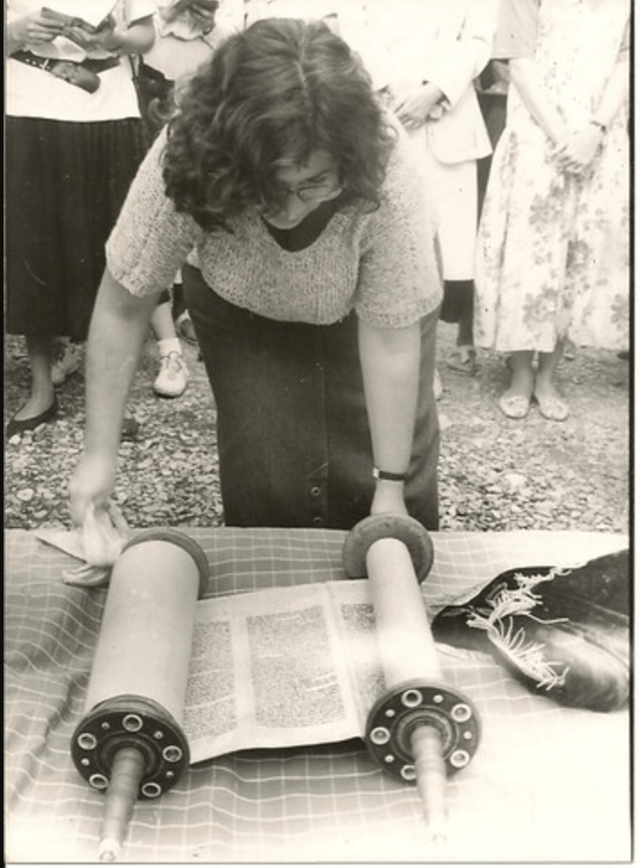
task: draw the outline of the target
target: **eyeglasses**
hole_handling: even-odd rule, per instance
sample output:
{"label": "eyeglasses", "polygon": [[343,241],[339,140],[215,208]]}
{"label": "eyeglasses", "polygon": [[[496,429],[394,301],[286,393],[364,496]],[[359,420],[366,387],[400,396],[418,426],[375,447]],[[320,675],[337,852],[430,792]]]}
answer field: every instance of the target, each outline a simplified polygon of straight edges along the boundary
{"label": "eyeglasses", "polygon": [[330,200],[338,197],[343,192],[344,186],[339,186],[324,184],[316,185],[304,186],[297,189],[292,189],[282,186],[279,188],[283,196],[296,195],[302,202],[318,202]]}

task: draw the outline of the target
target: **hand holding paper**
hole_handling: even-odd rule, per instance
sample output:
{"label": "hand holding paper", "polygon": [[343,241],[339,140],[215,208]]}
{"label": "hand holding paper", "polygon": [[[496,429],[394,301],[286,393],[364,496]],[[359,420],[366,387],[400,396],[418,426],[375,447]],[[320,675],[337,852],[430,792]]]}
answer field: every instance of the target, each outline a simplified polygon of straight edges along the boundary
{"label": "hand holding paper", "polygon": [[120,553],[128,535],[129,530],[125,519],[118,507],[111,503],[106,509],[91,505],[88,510],[82,527],[71,531],[64,531],[52,529],[43,529],[37,532],[37,537],[44,542],[57,548],[84,562],[81,566],[63,571],[62,580],[67,584],[93,587],[107,584],[112,567]]}

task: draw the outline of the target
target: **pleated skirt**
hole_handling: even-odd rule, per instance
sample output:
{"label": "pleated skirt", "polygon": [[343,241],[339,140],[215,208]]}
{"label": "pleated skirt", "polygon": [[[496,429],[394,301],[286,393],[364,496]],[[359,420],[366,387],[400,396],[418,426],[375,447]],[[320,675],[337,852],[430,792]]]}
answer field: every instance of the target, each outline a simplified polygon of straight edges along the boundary
{"label": "pleated skirt", "polygon": [[15,117],[6,117],[6,329],[9,334],[66,335],[82,341],[86,336],[97,291],[105,265],[104,245],[144,154],[144,145],[140,119],[82,123]]}

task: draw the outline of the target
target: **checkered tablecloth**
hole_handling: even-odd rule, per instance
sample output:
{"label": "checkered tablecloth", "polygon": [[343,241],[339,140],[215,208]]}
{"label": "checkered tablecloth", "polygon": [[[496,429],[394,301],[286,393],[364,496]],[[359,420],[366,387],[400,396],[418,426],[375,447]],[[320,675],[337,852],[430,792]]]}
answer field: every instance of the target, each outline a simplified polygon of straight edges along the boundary
{"label": "checkered tablecloth", "polygon": [[[448,780],[449,846],[434,855],[426,840],[417,790],[383,774],[360,741],[276,751],[248,751],[226,756],[187,771],[175,787],[156,801],[137,802],[121,861],[137,863],[258,862],[401,862],[626,861],[631,857],[629,712],[603,714],[559,707],[551,700],[530,694],[491,658],[438,645],[446,681],[473,700],[482,722],[482,741],[470,765]],[[5,533],[5,860],[9,863],[94,862],[104,797],[85,783],[73,765],[69,748],[71,735],[81,717],[106,591],[64,586],[61,571],[78,563],[25,531]],[[345,534],[337,531],[269,529],[183,529],[204,548],[210,563],[209,596],[344,578],[341,553]],[[497,534],[433,533],[436,558],[422,592],[430,611],[511,567],[570,565],[628,546],[627,538],[610,534],[518,532]]]}

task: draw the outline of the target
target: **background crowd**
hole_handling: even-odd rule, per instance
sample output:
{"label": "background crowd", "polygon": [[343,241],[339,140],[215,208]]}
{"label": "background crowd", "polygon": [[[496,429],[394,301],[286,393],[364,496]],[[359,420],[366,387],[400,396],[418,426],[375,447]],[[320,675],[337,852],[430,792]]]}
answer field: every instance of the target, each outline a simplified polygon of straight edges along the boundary
{"label": "background crowd", "polygon": [[[96,29],[44,14],[38,2],[8,0],[7,129],[7,331],[25,336],[32,377],[31,393],[9,422],[8,437],[53,421],[59,413],[55,390],[78,369],[105,261],[104,246],[138,167],[196,69],[215,54],[228,36],[261,18],[286,15],[322,18],[361,55],[382,105],[395,115],[406,131],[423,197],[435,215],[443,290],[440,319],[457,325],[457,344],[445,363],[461,375],[477,374],[477,346],[503,353],[512,379],[499,401],[500,410],[511,419],[524,419],[534,406],[545,418],[562,423],[570,414],[570,396],[559,391],[556,371],[564,353],[587,346],[623,352],[629,347],[629,4],[621,0],[485,0],[405,3],[400,17],[390,3],[253,2],[234,7],[209,0],[122,0],[99,11]],[[180,339],[195,340],[179,270],[160,296],[150,321],[157,343],[160,369],[153,385],[158,396],[175,397],[185,392],[189,376]],[[441,388],[437,372],[431,372],[436,399]]]}

